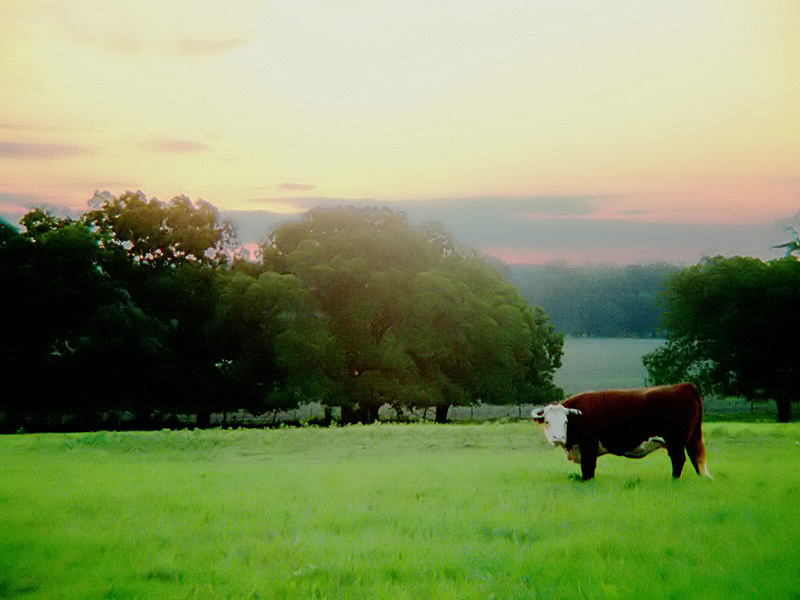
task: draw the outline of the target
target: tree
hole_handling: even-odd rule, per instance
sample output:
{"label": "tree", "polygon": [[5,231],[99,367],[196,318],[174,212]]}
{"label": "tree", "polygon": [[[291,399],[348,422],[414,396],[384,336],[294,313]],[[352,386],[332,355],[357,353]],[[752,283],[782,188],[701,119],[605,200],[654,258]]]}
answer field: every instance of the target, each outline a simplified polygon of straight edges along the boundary
{"label": "tree", "polygon": [[411,230],[401,217],[387,210],[368,211],[316,209],[308,212],[302,222],[286,224],[276,229],[262,249],[265,264],[275,270],[287,270],[296,275],[312,296],[333,344],[331,360],[321,365],[329,383],[329,402],[341,407],[344,420],[375,421],[379,407],[392,397],[392,390],[402,389],[412,366],[403,352],[401,331],[408,302],[407,285],[402,275],[410,269],[419,270],[434,254]]}
{"label": "tree", "polygon": [[742,396],[755,400],[773,399],[777,405],[779,421],[786,422],[791,418],[791,403],[796,397],[800,376],[796,352],[796,342],[800,337],[800,261],[793,257],[766,262],[754,258],[738,257],[715,257],[680,272],[667,279],[665,325],[668,332],[666,345],[643,358],[651,382],[655,384],[692,380],[706,391],[722,394]]}
{"label": "tree", "polygon": [[559,400],[562,392],[552,384],[553,371],[560,366],[563,338],[554,331],[542,309],[528,306],[510,283],[506,282],[495,270],[475,256],[448,256],[442,260],[440,268],[419,274],[415,333],[408,350],[421,374],[428,399],[427,405],[436,407],[437,421],[444,422],[450,405],[469,405],[478,403],[503,404]]}
{"label": "tree", "polygon": [[94,410],[91,382],[67,377],[66,363],[74,364],[87,323],[113,308],[127,305],[129,298],[125,290],[102,269],[107,254],[98,237],[83,224],[67,219],[57,218],[39,209],[33,209],[20,220],[25,230],[21,233],[6,231],[5,239],[0,240],[0,277],[5,287],[6,310],[14,317],[7,321],[0,344],[0,359],[4,380],[17,380],[21,393],[6,396],[1,403],[10,427],[29,415],[39,418],[52,413],[74,412],[75,406],[80,406],[82,412]]}
{"label": "tree", "polygon": [[[560,356],[560,341],[540,311],[538,321],[510,284],[470,252],[461,250],[440,227],[428,223],[418,231],[410,227],[403,215],[386,209],[315,209],[306,214],[301,222],[279,226],[261,249],[266,268],[295,274],[313,298],[330,342],[324,367],[329,402],[341,406],[344,420],[375,421],[379,409],[385,402],[400,410],[415,407],[436,407],[438,420],[444,420],[450,405],[477,402],[514,402],[526,383],[552,390],[552,373]],[[545,337],[551,342],[545,351],[537,346]],[[548,360],[535,361],[537,353]]]}
{"label": "tree", "polygon": [[219,296],[213,320],[213,326],[220,353],[218,366],[225,378],[225,393],[236,399],[239,407],[247,408],[252,414],[261,414],[271,410],[285,410],[295,408],[302,402],[322,397],[326,382],[323,375],[330,344],[328,333],[315,311],[309,294],[294,275],[264,272],[256,276],[238,271],[227,278]]}
{"label": "tree", "polygon": [[128,256],[137,264],[164,267],[190,263],[209,265],[227,264],[237,252],[233,226],[228,222],[220,220],[217,208],[201,199],[194,203],[187,196],[176,196],[169,203],[164,203],[155,198],[149,200],[140,192],[127,192],[117,197],[107,192],[96,192],[89,204],[92,209],[83,216],[81,221],[99,232],[105,243],[124,247]]}
{"label": "tree", "polygon": [[130,192],[118,198],[106,193],[95,196],[92,210],[76,221],[36,209],[22,217],[23,233],[0,223],[0,276],[10,292],[7,297],[13,315],[0,342],[3,379],[23,382],[23,392],[0,399],[0,419],[12,430],[27,422],[49,420],[60,423],[63,415],[76,415],[89,427],[105,412],[133,412],[140,428],[158,424],[158,413],[196,413],[198,426],[208,426],[211,414],[246,407],[255,413],[294,407],[302,400],[320,396],[320,369],[311,367],[325,364],[326,334],[303,286],[292,275],[280,275],[236,260],[231,227],[218,221],[216,208],[180,197],[167,204]]}
{"label": "tree", "polygon": [[169,329],[157,319],[146,314],[131,302],[119,302],[101,306],[80,324],[70,344],[70,351],[58,356],[54,365],[59,397],[69,400],[53,412],[77,414],[86,426],[92,426],[100,414],[130,412],[137,416],[139,426],[149,426],[153,413],[174,408],[169,402],[170,387],[175,380],[175,357],[168,343]]}
{"label": "tree", "polygon": [[[220,220],[217,208],[202,200],[193,202],[185,196],[178,196],[166,203],[154,198],[148,200],[142,192],[127,192],[117,197],[107,192],[97,193],[90,203],[92,209],[81,218],[82,222],[99,236],[112,259],[103,267],[116,279],[122,282],[136,306],[161,323],[165,332],[164,342],[173,376],[161,385],[152,385],[158,392],[160,410],[196,413],[198,427],[208,426],[212,411],[231,409],[236,397],[224,393],[226,378],[220,367],[222,363],[221,346],[212,322],[230,262],[238,255],[233,226]],[[143,419],[152,411],[139,403]]]}

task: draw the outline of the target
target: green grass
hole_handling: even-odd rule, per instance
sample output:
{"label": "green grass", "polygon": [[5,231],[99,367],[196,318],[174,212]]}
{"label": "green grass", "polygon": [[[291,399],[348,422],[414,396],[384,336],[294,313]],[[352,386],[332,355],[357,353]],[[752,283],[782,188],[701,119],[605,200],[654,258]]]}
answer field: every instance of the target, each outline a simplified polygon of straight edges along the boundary
{"label": "green grass", "polygon": [[570,476],[578,470],[529,423],[475,425],[381,425],[335,429],[303,429],[25,435],[0,437],[0,598],[787,598],[800,598],[800,468],[800,425],[718,423],[706,425],[706,439],[713,481],[702,480],[689,469],[678,483],[671,481],[668,457],[663,450],[640,461],[602,456],[595,482],[581,483]]}

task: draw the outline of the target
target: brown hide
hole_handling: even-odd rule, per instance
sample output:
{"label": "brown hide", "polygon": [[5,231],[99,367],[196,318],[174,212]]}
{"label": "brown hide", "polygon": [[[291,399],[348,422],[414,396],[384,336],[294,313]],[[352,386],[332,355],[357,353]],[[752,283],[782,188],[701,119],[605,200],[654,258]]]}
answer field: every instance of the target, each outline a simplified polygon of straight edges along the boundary
{"label": "brown hide", "polygon": [[567,449],[579,446],[583,479],[593,478],[600,445],[610,453],[624,456],[652,437],[663,438],[673,465],[673,477],[679,477],[685,460],[684,449],[698,473],[708,474],[705,468],[705,451],[702,439],[702,400],[696,387],[688,382],[676,385],[628,390],[611,390],[582,393],[571,397],[563,402],[564,407],[579,409],[581,415],[570,415],[567,430]]}

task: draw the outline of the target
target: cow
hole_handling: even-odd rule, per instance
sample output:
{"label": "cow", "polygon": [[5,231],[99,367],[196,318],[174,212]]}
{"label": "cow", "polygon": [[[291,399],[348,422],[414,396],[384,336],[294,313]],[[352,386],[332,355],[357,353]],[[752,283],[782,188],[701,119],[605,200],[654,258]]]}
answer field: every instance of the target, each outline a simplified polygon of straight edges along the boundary
{"label": "cow", "polygon": [[545,438],[553,445],[562,447],[571,461],[580,464],[583,480],[591,480],[595,474],[597,457],[607,453],[633,458],[641,458],[660,448],[666,448],[672,463],[672,475],[675,480],[680,477],[685,461],[685,450],[698,474],[711,478],[706,465],[705,449],[702,437],[702,399],[696,387],[689,382],[675,385],[633,389],[584,392],[571,397],[560,403],[534,409],[532,415],[534,422],[544,425]]}

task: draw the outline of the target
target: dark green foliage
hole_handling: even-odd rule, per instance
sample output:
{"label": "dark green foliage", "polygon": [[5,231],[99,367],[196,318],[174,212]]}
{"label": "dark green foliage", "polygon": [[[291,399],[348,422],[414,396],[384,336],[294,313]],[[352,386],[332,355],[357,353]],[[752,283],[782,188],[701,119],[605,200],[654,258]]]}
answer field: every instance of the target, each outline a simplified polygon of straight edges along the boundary
{"label": "dark green foliage", "polygon": [[800,334],[800,261],[792,257],[767,262],[747,257],[715,257],[680,272],[667,279],[664,324],[668,332],[666,345],[644,358],[651,382],[657,384],[691,379],[707,392],[745,397],[752,400],[774,399],[777,404],[779,421],[789,421],[792,401],[797,399],[797,391],[800,381],[796,347]]}
{"label": "dark green foliage", "polygon": [[[38,209],[28,213],[22,220],[26,232],[8,237],[0,244],[0,279],[3,283],[4,299],[8,317],[0,345],[0,363],[5,381],[17,381],[20,394],[3,394],[0,410],[7,414],[7,421],[14,423],[23,413],[47,414],[64,403],[65,396],[80,392],[80,385],[74,390],[65,384],[63,364],[74,353],[86,326],[109,306],[126,302],[125,291],[104,272],[101,266],[105,252],[94,234],[84,225],[65,219],[58,219]],[[80,396],[76,404],[81,404],[83,400]]]}
{"label": "dark green foliage", "polygon": [[10,292],[6,296],[13,316],[2,340],[3,378],[20,380],[28,384],[25,394],[5,396],[0,407],[5,416],[5,427],[13,429],[20,420],[48,416],[55,419],[50,425],[58,427],[63,414],[83,420],[85,426],[105,411],[130,411],[145,425],[156,411],[207,412],[213,401],[209,397],[220,389],[217,349],[210,329],[219,279],[225,275],[230,227],[216,220],[216,209],[202,202],[196,205],[181,197],[166,205],[129,192],[118,199],[108,194],[96,198],[95,209],[76,221],[56,217],[36,208],[22,218],[25,231],[0,242],[0,273]]}
{"label": "dark green foliage", "polygon": [[0,216],[0,243],[5,243],[9,239],[20,234],[15,227]]}
{"label": "dark green foliage", "polygon": [[318,398],[321,394],[321,377],[319,370],[327,361],[327,333],[313,307],[308,293],[294,276],[267,272],[254,277],[237,271],[229,277],[219,295],[213,320],[219,347],[220,361],[217,366],[222,371],[229,386],[228,393],[236,408],[245,408],[254,414],[295,408],[301,401]]}
{"label": "dark green foliage", "polygon": [[141,193],[127,192],[117,197],[106,192],[95,196],[90,202],[93,210],[83,216],[82,221],[98,231],[105,243],[125,247],[127,255],[137,264],[164,267],[187,263],[216,264],[226,264],[234,247],[234,230],[229,223],[220,221],[217,209],[201,199],[194,203],[185,196],[177,196],[166,204],[155,198],[149,200]]}
{"label": "dark green foliage", "polygon": [[553,263],[540,267],[516,267],[513,274],[519,283],[520,291],[527,301],[544,309],[557,330],[568,335],[598,337],[658,337],[660,308],[658,298],[665,276],[678,271],[678,267],[665,264],[637,265],[624,267],[595,265],[574,267],[563,263]]}
{"label": "dark green foliage", "polygon": [[435,407],[438,420],[446,420],[448,406],[456,404],[529,402],[561,397],[553,382],[553,371],[560,363],[562,341],[541,309],[529,307],[510,284],[472,252],[458,246],[438,223],[412,229],[403,215],[387,210],[313,210],[300,222],[280,226],[263,247],[261,265],[240,260],[230,225],[219,221],[213,206],[179,197],[166,204],[131,192],[117,198],[106,193],[95,196],[92,210],[77,221],[57,218],[37,208],[23,217],[24,233],[4,226],[0,240],[0,271],[13,316],[0,343],[4,380],[22,381],[24,392],[0,399],[0,422],[6,431],[29,425],[59,428],[64,418],[79,421],[75,426],[94,427],[103,414],[133,413],[139,426],[160,426],[163,415],[194,414],[198,426],[209,425],[211,413],[245,409],[254,414],[291,409],[306,401],[341,407],[343,420],[374,421],[379,407],[388,402],[400,412],[413,407]]}
{"label": "dark green foliage", "polygon": [[325,402],[341,406],[345,419],[373,421],[381,404],[389,403],[399,410],[414,407],[436,407],[438,420],[445,420],[448,406],[481,402],[508,404],[537,396],[556,397],[560,394],[552,384],[552,376],[560,361],[561,341],[540,309],[531,310],[512,286],[471,252],[459,248],[439,225],[429,223],[417,230],[410,227],[404,216],[386,209],[319,209],[309,212],[301,222],[280,226],[262,248],[263,263],[269,268],[295,274],[315,300],[326,332],[327,358],[323,364],[327,387]]}

